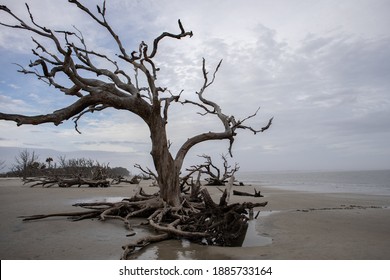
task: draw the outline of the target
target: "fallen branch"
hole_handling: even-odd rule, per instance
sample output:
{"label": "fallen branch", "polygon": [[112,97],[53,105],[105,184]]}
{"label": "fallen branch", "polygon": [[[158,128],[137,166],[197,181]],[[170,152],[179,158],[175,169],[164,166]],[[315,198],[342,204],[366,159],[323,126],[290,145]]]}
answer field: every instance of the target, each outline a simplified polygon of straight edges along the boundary
{"label": "fallen branch", "polygon": [[235,190],[233,190],[233,195],[242,196],[260,197],[264,197],[265,196],[261,195],[261,191],[256,191],[258,190],[254,189],[254,194],[253,194],[246,192],[239,191]]}
{"label": "fallen branch", "polygon": [[118,176],[118,177],[113,179],[111,183],[112,184],[128,183],[131,184],[139,184],[141,180],[141,177],[137,176],[133,176],[130,180],[126,179],[122,176]]}
{"label": "fallen branch", "polygon": [[78,177],[74,178],[70,178],[48,177],[44,177],[42,178],[31,178],[24,180],[24,184],[26,184],[35,183],[29,186],[31,187],[40,186],[48,188],[53,186],[56,185],[59,187],[66,188],[74,186],[78,185],[77,186],[79,187],[83,185],[85,185],[89,187],[108,187],[110,186],[110,182],[106,179],[91,179]]}

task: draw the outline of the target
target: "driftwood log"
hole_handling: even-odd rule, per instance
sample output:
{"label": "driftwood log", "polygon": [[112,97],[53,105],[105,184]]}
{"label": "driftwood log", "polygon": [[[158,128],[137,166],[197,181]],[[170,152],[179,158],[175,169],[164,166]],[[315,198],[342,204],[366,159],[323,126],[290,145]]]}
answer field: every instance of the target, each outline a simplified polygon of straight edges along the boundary
{"label": "driftwood log", "polygon": [[[253,194],[251,193],[235,190],[231,191],[233,192],[233,195],[240,196],[258,197],[264,197],[261,193],[261,191],[256,191],[258,190],[254,189],[254,193]],[[223,192],[225,191],[219,188],[218,189],[219,191]]]}
{"label": "driftwood log", "polygon": [[242,196],[260,197],[264,197],[265,196],[261,195],[261,191],[256,191],[258,190],[254,189],[254,193],[253,194],[251,193],[245,192],[234,190],[233,191],[233,195]]}
{"label": "driftwood log", "polygon": [[29,178],[24,180],[24,184],[31,184],[30,187],[40,186],[48,188],[56,185],[62,188],[66,188],[74,186],[81,187],[79,186],[85,185],[89,187],[110,187],[110,182],[106,179],[92,179],[79,177],[71,178],[48,177],[43,177],[41,178]]}
{"label": "driftwood log", "polygon": [[139,184],[141,180],[141,177],[137,176],[134,176],[130,179],[129,180],[122,176],[118,176],[118,177],[113,179],[111,183],[112,184],[128,183],[131,184]]}
{"label": "driftwood log", "polygon": [[125,259],[129,258],[132,253],[147,246],[152,243],[174,238],[185,238],[193,242],[210,245],[225,246],[237,246],[237,240],[241,240],[247,229],[248,212],[253,212],[253,208],[266,206],[268,202],[256,203],[247,202],[241,204],[237,203],[229,205],[226,200],[227,196],[227,191],[224,192],[218,204],[214,202],[206,188],[200,190],[199,194],[202,198],[202,202],[190,202],[189,197],[184,197],[180,207],[172,207],[167,204],[160,198],[158,194],[148,195],[140,188],[136,194],[132,197],[115,203],[104,202],[90,203],[80,203],[72,205],[88,210],[66,213],[61,213],[41,215],[23,216],[23,220],[27,221],[62,216],[75,221],[86,219],[97,218],[102,221],[110,219],[116,219],[121,220],[130,232],[128,236],[135,235],[131,221],[132,218],[139,217],[146,218],[146,224],[153,228],[157,234],[143,237],[122,247],[123,251],[122,258]]}

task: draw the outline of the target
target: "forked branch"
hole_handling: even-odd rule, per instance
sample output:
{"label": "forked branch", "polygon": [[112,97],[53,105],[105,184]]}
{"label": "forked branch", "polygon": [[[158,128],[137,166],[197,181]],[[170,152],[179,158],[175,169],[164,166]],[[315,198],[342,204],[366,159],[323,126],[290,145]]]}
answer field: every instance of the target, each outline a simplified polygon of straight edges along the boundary
{"label": "forked branch", "polygon": [[232,148],[236,134],[236,130],[239,129],[250,130],[255,134],[259,132],[263,132],[271,126],[273,118],[273,116],[265,126],[260,129],[256,129],[251,126],[245,124],[246,121],[256,116],[259,110],[258,108],[255,113],[246,117],[242,120],[237,121],[233,115],[229,116],[223,113],[220,105],[210,99],[205,97],[205,90],[214,83],[217,73],[221,65],[222,59],[218,64],[214,71],[210,81],[208,72],[206,69],[205,59],[203,58],[202,62],[203,84],[199,91],[196,93],[198,97],[198,101],[187,100],[180,102],[183,104],[189,104],[194,105],[204,110],[204,113],[198,113],[202,115],[211,114],[216,115],[219,119],[224,127],[224,131],[203,133],[188,139],[180,148],[176,155],[176,159],[178,162],[182,162],[188,151],[194,146],[202,142],[212,140],[221,140],[225,139],[229,140],[229,148],[228,150],[231,157],[232,155]]}
{"label": "forked branch", "polygon": [[[168,108],[171,102],[178,101],[180,95],[167,98],[160,98],[159,93],[166,91],[155,84],[157,68],[152,59],[157,53],[160,42],[165,38],[181,39],[187,36],[192,36],[192,32],[186,32],[180,20],[178,22],[180,33],[176,34],[164,32],[154,40],[152,51],[149,55],[147,43],[142,42],[139,47],[139,51],[128,55],[121,40],[106,19],[106,2],[97,7],[98,11],[97,16],[77,0],[69,0],[70,3],[74,4],[100,25],[106,28],[118,46],[121,53],[119,57],[132,64],[135,70],[143,72],[148,82],[146,90],[149,95],[140,95],[142,89],[132,83],[130,75],[120,68],[117,62],[106,55],[89,49],[81,31],[75,27],[75,32],[63,30],[52,30],[36,22],[29,6],[25,5],[30,19],[30,23],[26,22],[12,12],[8,7],[1,5],[0,11],[7,14],[16,21],[16,24],[9,24],[0,20],[0,25],[14,29],[22,29],[46,39],[54,45],[54,52],[50,50],[35,38],[31,38],[36,46],[32,54],[37,58],[29,63],[28,68],[20,65],[20,73],[33,75],[50,86],[54,86],[66,95],[76,96],[80,99],[69,106],[45,115],[30,116],[0,113],[0,119],[14,121],[19,125],[26,124],[39,124],[51,122],[57,125],[73,117],[75,122],[75,128],[78,133],[78,121],[85,114],[111,107],[118,109],[124,109],[135,113],[148,123],[152,109],[160,115],[161,103],[165,102],[163,114],[166,121],[168,117]],[[96,60],[103,60],[103,64],[107,62],[112,66],[112,70],[99,68]],[[63,82],[63,78],[57,78],[62,73],[70,80],[73,85],[67,87]],[[84,75],[85,71],[94,74],[100,79],[94,77],[90,75]],[[152,67],[151,73],[146,66],[145,63]]]}

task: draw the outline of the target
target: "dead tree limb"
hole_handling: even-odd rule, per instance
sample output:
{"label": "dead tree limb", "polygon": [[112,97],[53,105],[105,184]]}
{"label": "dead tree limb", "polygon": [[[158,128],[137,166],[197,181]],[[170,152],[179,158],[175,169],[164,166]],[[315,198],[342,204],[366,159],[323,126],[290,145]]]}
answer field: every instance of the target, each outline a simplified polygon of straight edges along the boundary
{"label": "dead tree limb", "polygon": [[59,187],[64,188],[68,188],[74,186],[80,187],[84,185],[90,187],[108,187],[110,186],[110,182],[106,179],[92,179],[79,177],[73,178],[46,177],[41,177],[43,178],[29,178],[25,180],[24,179],[24,184],[28,184],[35,183],[29,186],[31,187],[40,186],[48,188],[56,185]]}
{"label": "dead tree limb", "polygon": [[197,165],[193,165],[185,170],[189,173],[183,178],[183,182],[187,180],[196,172],[202,172],[200,173],[205,174],[209,177],[207,179],[206,177],[207,185],[221,186],[224,185],[227,181],[233,174],[239,170],[239,166],[236,162],[233,168],[228,162],[226,155],[221,155],[223,162],[223,169],[218,168],[213,162],[210,156],[205,154],[199,157],[206,159],[204,163]]}
{"label": "dead tree limb", "polygon": [[141,180],[141,177],[136,175],[137,176],[134,176],[130,179],[126,179],[126,178],[122,176],[118,176],[118,177],[113,179],[111,182],[111,184],[119,184],[123,183],[134,184],[139,184]]}
{"label": "dead tree limb", "polygon": [[233,190],[233,195],[242,196],[260,197],[264,197],[265,196],[261,195],[261,191],[256,191],[258,190],[254,189],[254,194],[253,194],[246,192],[239,191],[235,190]]}

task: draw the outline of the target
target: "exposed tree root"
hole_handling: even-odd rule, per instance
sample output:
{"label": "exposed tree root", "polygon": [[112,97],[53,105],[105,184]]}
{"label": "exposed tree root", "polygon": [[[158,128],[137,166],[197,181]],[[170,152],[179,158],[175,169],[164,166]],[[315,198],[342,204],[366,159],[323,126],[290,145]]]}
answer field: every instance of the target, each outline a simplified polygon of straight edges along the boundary
{"label": "exposed tree root", "polygon": [[[85,219],[96,218],[103,221],[110,219],[120,219],[128,230],[132,231],[131,219],[136,217],[146,218],[148,224],[157,234],[140,238],[136,241],[123,246],[123,253],[122,258],[127,259],[132,253],[149,245],[149,244],[175,238],[185,238],[193,242],[210,245],[227,246],[235,246],[239,237],[246,233],[248,217],[246,216],[248,209],[250,213],[256,207],[264,207],[268,202],[258,203],[229,204],[226,202],[227,192],[225,191],[220,200],[219,204],[215,204],[206,188],[200,191],[201,202],[191,202],[189,197],[183,197],[182,204],[178,207],[174,207],[168,206],[158,195],[146,195],[140,188],[136,195],[132,197],[116,203],[101,202],[93,203],[80,203],[72,205],[89,210],[78,212],[27,216],[21,217],[25,221],[41,219],[52,217],[64,216],[76,221]],[[129,236],[135,235],[133,231]]]}
{"label": "exposed tree root", "polygon": [[155,235],[150,235],[145,237],[138,240],[134,243],[131,243],[124,246],[122,246],[123,252],[121,259],[127,259],[131,253],[132,253],[138,249],[144,248],[145,247],[152,243],[154,243],[166,240],[171,238],[169,234],[167,233],[161,233],[163,234]]}

